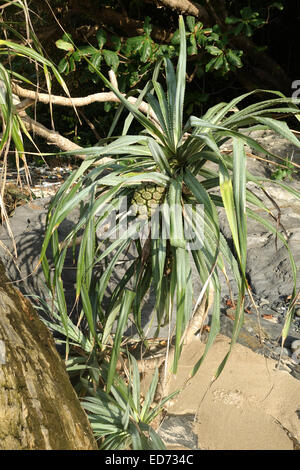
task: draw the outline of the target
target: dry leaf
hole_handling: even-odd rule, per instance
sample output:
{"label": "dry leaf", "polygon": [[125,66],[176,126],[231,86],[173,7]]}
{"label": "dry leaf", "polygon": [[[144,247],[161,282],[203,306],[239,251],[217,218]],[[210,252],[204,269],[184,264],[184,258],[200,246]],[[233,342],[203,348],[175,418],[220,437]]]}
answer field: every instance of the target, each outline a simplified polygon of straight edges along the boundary
{"label": "dry leaf", "polygon": [[226,306],[230,308],[232,308],[236,306],[235,301],[234,303],[231,299],[227,299],[226,302]]}
{"label": "dry leaf", "polygon": [[271,314],[264,314],[261,316],[265,319],[273,319],[273,315]]}

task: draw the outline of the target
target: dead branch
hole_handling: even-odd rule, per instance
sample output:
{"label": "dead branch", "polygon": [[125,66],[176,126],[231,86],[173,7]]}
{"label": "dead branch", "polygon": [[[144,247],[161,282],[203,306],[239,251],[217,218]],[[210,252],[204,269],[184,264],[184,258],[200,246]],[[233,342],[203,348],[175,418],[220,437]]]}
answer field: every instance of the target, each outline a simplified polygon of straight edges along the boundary
{"label": "dead branch", "polygon": [[[81,107],[89,105],[97,102],[101,103],[110,102],[120,103],[119,98],[112,92],[103,92],[90,95],[83,97],[70,98],[62,96],[50,95],[47,93],[41,93],[31,90],[25,89],[14,83],[12,83],[12,87],[13,93],[23,99],[31,100],[26,102],[26,107],[38,102],[46,104],[52,103],[52,105]],[[155,114],[147,102],[142,102],[139,106],[139,110],[157,122],[157,119]],[[135,105],[137,101],[137,98],[131,96],[126,99],[132,104]],[[23,105],[21,109],[25,109]],[[125,94],[123,94],[124,98]]]}
{"label": "dead branch", "polygon": [[[82,147],[61,135],[57,132],[49,129],[35,120],[29,117],[25,111],[26,108],[38,102],[46,104],[66,106],[79,107],[88,105],[97,102],[113,102],[120,103],[119,98],[112,92],[104,92],[78,98],[72,98],[52,95],[45,93],[40,93],[36,91],[25,89],[13,82],[12,85],[12,90],[15,95],[23,100],[15,107],[17,112],[21,118],[27,130],[45,139],[48,143],[56,146],[63,151],[70,152],[84,149]],[[148,115],[158,128],[159,126],[157,118],[151,107],[145,102],[141,102],[139,106],[139,110]],[[109,79],[113,86],[118,90],[118,84],[116,76],[114,72],[110,69],[109,74]],[[97,165],[108,162],[113,161],[110,157],[104,157],[95,164]],[[128,97],[128,101],[132,104],[136,104],[138,98],[132,97]],[[85,161],[85,155],[78,154],[77,157]]]}
{"label": "dead branch", "polygon": [[[47,143],[54,145],[61,149],[63,151],[70,152],[84,149],[75,143],[59,134],[59,133],[49,129],[44,126],[28,116],[24,110],[19,114],[27,130],[45,139]],[[98,165],[112,161],[114,160],[108,157],[104,157],[94,165]],[[86,156],[81,154],[75,155],[80,159],[85,160]]]}

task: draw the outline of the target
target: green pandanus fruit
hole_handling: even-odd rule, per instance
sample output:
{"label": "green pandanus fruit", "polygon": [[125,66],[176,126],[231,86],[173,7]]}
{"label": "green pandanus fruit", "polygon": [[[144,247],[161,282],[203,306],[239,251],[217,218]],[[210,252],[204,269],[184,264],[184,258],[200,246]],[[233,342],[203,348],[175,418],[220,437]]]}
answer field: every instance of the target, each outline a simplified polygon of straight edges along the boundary
{"label": "green pandanus fruit", "polygon": [[135,191],[131,202],[132,206],[136,206],[137,214],[141,217],[151,217],[151,209],[153,210],[163,203],[165,198],[166,189],[164,187],[150,184],[148,184],[141,187]]}

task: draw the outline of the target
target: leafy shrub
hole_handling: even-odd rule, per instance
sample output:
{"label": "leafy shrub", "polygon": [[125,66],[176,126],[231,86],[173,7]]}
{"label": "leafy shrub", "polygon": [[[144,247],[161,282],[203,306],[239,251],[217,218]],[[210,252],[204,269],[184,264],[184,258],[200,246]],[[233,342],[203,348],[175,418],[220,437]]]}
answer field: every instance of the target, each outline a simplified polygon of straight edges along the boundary
{"label": "leafy shrub", "polygon": [[[76,298],[80,298],[93,342],[103,349],[103,333],[96,330],[99,323],[110,330],[117,319],[117,339],[114,343],[108,375],[108,390],[111,386],[122,337],[125,330],[129,313],[131,312],[138,332],[144,338],[141,322],[142,299],[152,286],[156,300],[155,311],[158,326],[169,322],[172,314],[176,316],[175,351],[173,370],[177,369],[184,333],[195,310],[192,305],[193,291],[191,272],[193,259],[203,287],[197,306],[211,282],[214,292],[214,299],[211,329],[205,352],[194,368],[195,373],[219,330],[220,290],[219,271],[225,273],[225,259],[232,270],[239,291],[232,343],[234,344],[243,322],[245,292],[250,289],[246,277],[247,233],[247,216],[254,218],[279,237],[289,250],[283,235],[266,220],[246,206],[248,202],[269,211],[246,187],[247,180],[263,186],[264,180],[253,176],[246,169],[245,144],[278,160],[277,156],[266,150],[253,139],[238,130],[243,127],[249,130],[272,129],[299,147],[299,143],[286,124],[271,117],[276,113],[298,114],[299,110],[291,99],[285,98],[281,93],[265,91],[278,97],[252,104],[241,110],[236,109],[241,101],[255,92],[246,93],[228,103],[220,103],[207,111],[202,118],[190,117],[184,126],[183,119],[186,61],[186,36],[183,21],[180,17],[180,50],[176,74],[170,59],[165,58],[166,90],[153,78],[152,84],[156,97],[148,92],[147,99],[156,117],[146,117],[134,106],[94,67],[95,71],[103,81],[119,98],[122,103],[145,129],[138,135],[129,135],[103,140],[102,145],[80,151],[89,157],[63,185],[52,202],[48,217],[48,225],[42,252],[43,268],[48,285],[57,296],[62,320],[65,325],[68,317],[61,277],[67,246],[83,231],[77,265]],[[106,240],[99,240],[97,232],[107,221],[108,214],[119,208],[119,198],[124,197],[130,203],[137,191],[145,189],[145,185],[161,188],[164,195],[161,218],[151,220],[145,241],[135,238],[134,234],[149,222],[133,213],[128,214],[131,224],[120,236],[115,236],[122,227],[122,219],[127,213],[121,211]],[[117,264],[132,244],[138,253],[110,298],[109,306],[104,308],[103,300]],[[58,239],[57,229],[64,218],[79,204],[82,210],[79,223],[69,232],[63,248]],[[234,253],[220,231],[216,206],[224,207],[234,245]],[[46,256],[46,249],[50,242],[53,248],[55,268],[52,276]],[[222,155],[220,145],[233,138],[233,155]],[[169,239],[151,237],[151,232],[162,233],[164,222],[170,229]],[[185,232],[185,226],[189,227],[197,244],[197,249],[190,249],[190,241]],[[105,263],[105,270],[101,276],[94,276],[100,262]],[[293,310],[287,316],[283,336],[285,340]],[[197,212],[197,205],[205,207],[202,219]],[[298,193],[282,183],[277,183],[298,197]],[[108,154],[112,159],[102,164],[101,159]],[[209,192],[215,188],[220,188],[220,196]],[[211,162],[216,164],[216,171],[206,167]],[[217,376],[226,362],[226,357],[218,370]],[[204,235],[199,229],[202,222],[204,227]],[[291,257],[295,281],[295,264]],[[191,214],[185,209],[188,204],[191,208]],[[124,133],[129,129],[125,122]]]}

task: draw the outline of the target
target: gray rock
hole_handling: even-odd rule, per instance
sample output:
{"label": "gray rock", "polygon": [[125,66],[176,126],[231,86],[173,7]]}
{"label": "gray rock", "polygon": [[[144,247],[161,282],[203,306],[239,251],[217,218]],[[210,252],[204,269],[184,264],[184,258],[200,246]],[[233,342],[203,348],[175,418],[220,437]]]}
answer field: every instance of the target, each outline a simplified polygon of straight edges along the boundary
{"label": "gray rock", "polygon": [[297,340],[293,341],[290,347],[290,349],[294,352],[298,349],[300,348],[300,340]]}
{"label": "gray rock", "polygon": [[291,373],[292,376],[299,380],[300,380],[300,364],[296,365],[293,369]]}
{"label": "gray rock", "polygon": [[293,352],[292,357],[293,361],[297,364],[299,364],[300,362],[300,347],[299,347]]}
{"label": "gray rock", "polygon": [[295,316],[300,317],[300,308],[296,308],[295,311]]}
{"label": "gray rock", "polygon": [[265,304],[262,306],[260,306],[259,310],[261,313],[261,315],[272,315],[274,318],[277,317],[277,312],[273,309],[268,306],[270,305]]}
{"label": "gray rock", "polygon": [[[46,288],[41,266],[36,269],[38,265],[44,236],[46,219],[50,198],[37,199],[23,206],[16,208],[15,213],[9,220],[16,244],[18,255],[16,259],[9,254],[8,249],[13,254],[13,245],[8,233],[5,225],[0,226],[0,240],[4,243],[8,250],[4,249],[0,245],[0,256],[6,268],[6,274],[24,294],[29,296],[36,295],[49,302],[49,296],[48,289]],[[72,250],[73,249],[69,249],[66,259],[66,268],[63,272],[62,278],[64,282],[66,301],[71,311],[75,298],[75,292],[74,288],[76,281],[76,272],[74,268]],[[71,227],[77,222],[79,215],[79,210],[74,209],[73,213],[62,223],[58,230],[60,240],[63,240],[68,233]]]}
{"label": "gray rock", "polygon": [[273,353],[279,357],[280,355],[284,358],[285,357],[289,357],[291,355],[290,351],[286,348],[282,348],[279,346],[278,346],[274,348]]}
{"label": "gray rock", "polygon": [[[6,273],[11,280],[17,281],[17,286],[25,293],[31,293],[41,294],[43,290],[40,280],[41,272],[41,268],[32,274],[38,263],[39,256],[43,239],[47,208],[51,199],[47,198],[33,201],[23,206],[16,208],[14,215],[9,220],[10,225],[16,244],[18,256],[16,260],[0,245],[0,256],[6,267]],[[0,229],[0,239],[12,254],[13,252],[13,244],[4,224]]]}
{"label": "gray rock", "polygon": [[[249,315],[245,315],[245,319],[238,338],[237,342],[251,349],[256,352],[263,352],[264,348],[264,344],[260,341],[259,336],[259,328],[256,319]],[[232,337],[233,331],[234,321],[230,318],[225,315],[221,315],[220,322],[220,333],[229,337]],[[263,339],[267,336],[263,329],[261,333]]]}
{"label": "gray rock", "polygon": [[[272,234],[268,232],[266,228],[253,219],[248,218],[248,234],[247,241],[248,245],[247,268],[247,274],[254,294],[265,299],[270,302],[283,296],[287,296],[292,293],[293,283],[292,271],[288,252],[283,243]],[[289,245],[294,257],[297,268],[300,266],[300,226],[299,222],[300,218],[300,203],[296,198],[280,188],[271,183],[266,183],[265,187],[279,206],[281,211],[281,222],[289,236]],[[226,239],[231,243],[231,234],[224,209],[218,208],[221,229]],[[277,211],[263,192],[256,187],[252,182],[248,186],[265,204],[272,212],[277,217]],[[276,221],[270,216],[264,216],[265,220],[269,222],[276,228]],[[299,191],[300,185],[298,181],[293,181],[290,185],[295,189]],[[263,214],[261,210],[253,209],[258,215],[262,216]],[[224,295],[227,294],[226,286],[222,284]],[[297,288],[300,288],[300,279],[298,276],[297,283]],[[285,233],[281,226],[281,234]],[[231,273],[228,273],[230,278],[232,279]]]}

